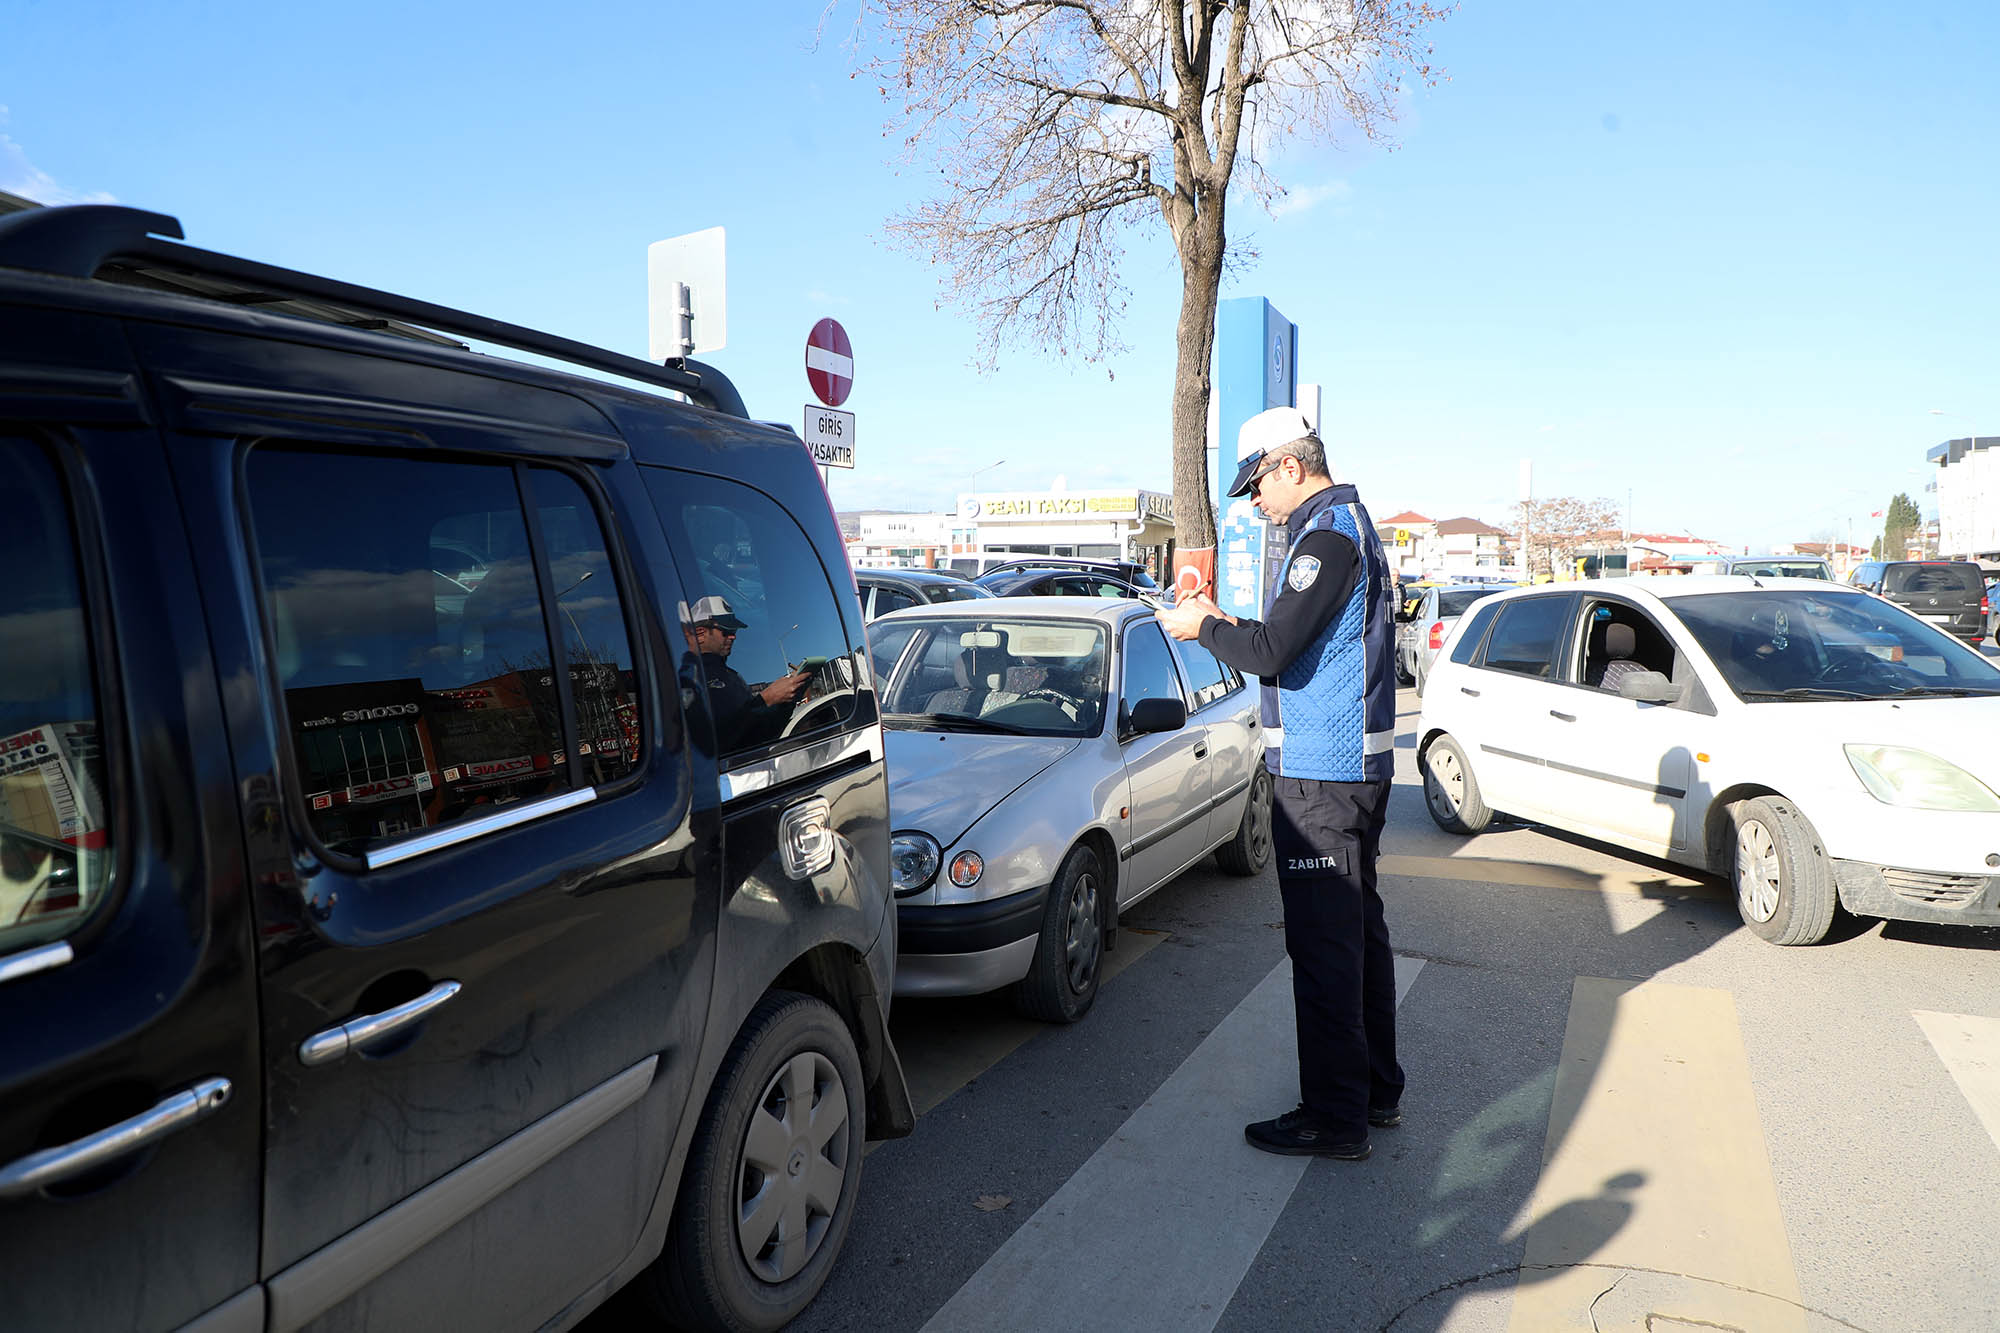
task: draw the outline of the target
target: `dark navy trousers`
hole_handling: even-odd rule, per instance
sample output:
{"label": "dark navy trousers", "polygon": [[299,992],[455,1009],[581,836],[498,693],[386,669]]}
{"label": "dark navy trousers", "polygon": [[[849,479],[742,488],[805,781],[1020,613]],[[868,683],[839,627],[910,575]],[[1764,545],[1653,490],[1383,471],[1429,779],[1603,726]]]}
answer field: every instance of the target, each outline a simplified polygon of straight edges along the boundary
{"label": "dark navy trousers", "polygon": [[1302,1104],[1341,1142],[1367,1139],[1367,1110],[1399,1104],[1405,1081],[1395,1050],[1395,980],[1383,903],[1377,888],[1376,861],[1387,810],[1390,782],[1335,782],[1279,776],[1274,780],[1273,847],[1283,900],[1286,947],[1292,962]]}

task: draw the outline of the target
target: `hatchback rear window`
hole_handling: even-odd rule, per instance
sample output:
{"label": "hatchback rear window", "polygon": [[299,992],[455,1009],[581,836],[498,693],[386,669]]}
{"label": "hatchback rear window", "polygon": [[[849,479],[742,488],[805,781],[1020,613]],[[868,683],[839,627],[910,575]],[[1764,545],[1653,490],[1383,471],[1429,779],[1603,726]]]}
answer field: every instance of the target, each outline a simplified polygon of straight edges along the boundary
{"label": "hatchback rear window", "polygon": [[1969,564],[1939,563],[1891,567],[1885,580],[1884,591],[1890,593],[1922,593],[1955,592],[1977,597],[1983,586],[1977,568]]}

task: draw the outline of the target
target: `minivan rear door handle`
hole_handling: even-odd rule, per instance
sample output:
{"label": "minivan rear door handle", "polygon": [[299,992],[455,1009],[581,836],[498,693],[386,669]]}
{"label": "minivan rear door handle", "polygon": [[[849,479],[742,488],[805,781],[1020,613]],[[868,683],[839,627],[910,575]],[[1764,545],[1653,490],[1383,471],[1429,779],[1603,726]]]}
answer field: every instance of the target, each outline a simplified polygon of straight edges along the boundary
{"label": "minivan rear door handle", "polygon": [[1550,716],[1564,722],[1573,722],[1576,720],[1575,716],[1552,709],[1548,711]]}
{"label": "minivan rear door handle", "polygon": [[1461,686],[1459,691],[1463,694],[1472,697],[1480,697],[1480,691],[1475,689]]}
{"label": "minivan rear door handle", "polygon": [[230,1098],[232,1086],[228,1079],[214,1076],[165,1098],[151,1109],[75,1141],[22,1156],[0,1170],[0,1200],[22,1197],[98,1168],[134,1152],[219,1110]]}

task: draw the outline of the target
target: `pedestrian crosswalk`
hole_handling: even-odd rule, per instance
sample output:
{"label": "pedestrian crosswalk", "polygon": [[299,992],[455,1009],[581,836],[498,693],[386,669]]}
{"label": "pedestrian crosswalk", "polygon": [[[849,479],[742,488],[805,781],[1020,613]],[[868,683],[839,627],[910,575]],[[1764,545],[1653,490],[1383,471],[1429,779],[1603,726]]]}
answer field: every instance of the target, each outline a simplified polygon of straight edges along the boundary
{"label": "pedestrian crosswalk", "polygon": [[[1671,981],[1576,977],[1550,1076],[1522,1084],[1508,1114],[1543,1126],[1540,1171],[1501,1241],[1517,1247],[1518,1263],[1485,1271],[1423,1328],[1448,1333],[1717,1329],[1777,1333],[1932,1327],[1913,1309],[1908,1323],[1854,1324],[1815,1309],[1795,1267],[1784,1196],[1770,1159],[1740,1017],[1730,990]],[[1154,1092],[920,1325],[926,1333],[1045,1329],[1126,1329],[1194,1333],[1261,1324],[1224,1318],[1315,1163],[1257,1153],[1242,1142],[1241,1125],[1296,1100],[1289,962],[1278,962]],[[1936,1053],[1939,1089],[1955,1089],[1979,1124],[2000,1164],[2000,1017],[1917,1011],[1911,1017]],[[1424,1001],[1424,960],[1398,958],[1398,1008]],[[1454,1171],[1477,1176],[1483,1167],[1446,1153],[1433,1189],[1451,1193]],[[1447,1230],[1419,1229],[1417,1246],[1444,1244]]]}

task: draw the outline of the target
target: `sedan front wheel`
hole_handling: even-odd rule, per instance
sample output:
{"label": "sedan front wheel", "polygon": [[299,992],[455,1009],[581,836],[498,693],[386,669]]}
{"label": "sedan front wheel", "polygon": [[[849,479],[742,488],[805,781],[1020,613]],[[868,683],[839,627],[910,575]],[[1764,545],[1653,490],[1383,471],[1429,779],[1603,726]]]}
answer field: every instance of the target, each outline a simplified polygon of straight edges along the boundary
{"label": "sedan front wheel", "polygon": [[1087,845],[1079,845],[1065,858],[1048,895],[1041,932],[1029,972],[1014,988],[1015,1005],[1025,1016],[1047,1022],[1074,1023],[1094,1004],[1103,952],[1105,907],[1100,895],[1112,892],[1095,851]]}

